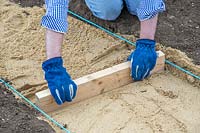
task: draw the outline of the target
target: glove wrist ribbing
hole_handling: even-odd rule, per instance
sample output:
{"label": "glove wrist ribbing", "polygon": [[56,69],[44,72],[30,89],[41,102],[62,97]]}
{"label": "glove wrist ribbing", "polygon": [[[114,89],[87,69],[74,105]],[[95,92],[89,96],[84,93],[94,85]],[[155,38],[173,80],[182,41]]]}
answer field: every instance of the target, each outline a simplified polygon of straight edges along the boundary
{"label": "glove wrist ribbing", "polygon": [[63,62],[62,57],[55,57],[50,59],[49,59],[42,63],[42,69],[45,71],[47,71],[53,67],[56,67],[63,66]]}
{"label": "glove wrist ribbing", "polygon": [[155,40],[147,39],[138,39],[136,42],[136,48],[139,47],[146,47],[155,48],[156,44],[156,41]]}

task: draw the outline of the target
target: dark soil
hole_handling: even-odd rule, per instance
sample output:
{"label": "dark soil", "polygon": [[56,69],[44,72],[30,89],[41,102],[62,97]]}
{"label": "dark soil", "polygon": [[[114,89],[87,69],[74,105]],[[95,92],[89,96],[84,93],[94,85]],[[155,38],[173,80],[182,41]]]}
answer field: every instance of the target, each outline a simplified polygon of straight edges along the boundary
{"label": "dark soil", "polygon": [[[193,60],[195,64],[200,65],[200,10],[199,12],[200,6],[200,0],[166,0],[166,4],[167,10],[163,13],[160,14],[159,19],[158,28],[156,36],[156,40],[166,46],[169,46],[180,50],[186,53]],[[84,0],[71,0],[69,7],[71,10],[80,15],[116,33],[132,35],[133,33],[137,38],[139,35],[139,22],[137,17],[130,15],[126,9],[123,10],[120,16],[116,21],[107,21],[101,20],[93,16],[85,4]],[[44,3],[43,0],[11,0],[23,6],[33,6],[35,5],[40,6]]]}
{"label": "dark soil", "polygon": [[9,91],[5,87],[5,86],[0,83],[0,127],[0,133],[55,133],[55,132],[52,128],[47,122],[37,119],[38,114],[35,110],[30,108],[23,103],[19,101],[17,101],[14,95]]}

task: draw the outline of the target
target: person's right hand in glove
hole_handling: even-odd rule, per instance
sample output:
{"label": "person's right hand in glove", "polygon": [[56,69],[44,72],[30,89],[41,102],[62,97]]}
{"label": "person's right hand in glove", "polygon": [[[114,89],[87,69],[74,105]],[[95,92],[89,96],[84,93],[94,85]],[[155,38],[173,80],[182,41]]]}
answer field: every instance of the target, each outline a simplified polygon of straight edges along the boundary
{"label": "person's right hand in glove", "polygon": [[65,101],[70,102],[75,98],[77,90],[77,86],[71,78],[64,67],[63,66],[63,61],[61,57],[54,57],[56,58],[52,58],[44,62],[43,61],[42,67],[45,73],[45,78],[48,84],[48,86],[50,90],[51,94],[54,98],[56,102],[56,103],[60,105],[64,103]]}

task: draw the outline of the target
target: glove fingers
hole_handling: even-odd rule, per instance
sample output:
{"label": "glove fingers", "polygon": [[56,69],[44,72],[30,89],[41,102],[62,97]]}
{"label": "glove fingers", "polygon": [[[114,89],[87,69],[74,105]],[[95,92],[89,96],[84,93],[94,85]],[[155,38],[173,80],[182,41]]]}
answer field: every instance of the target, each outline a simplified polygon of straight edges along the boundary
{"label": "glove fingers", "polygon": [[52,87],[49,87],[51,94],[58,105],[60,105],[64,103],[64,101],[61,97],[59,90],[54,86],[50,86]]}
{"label": "glove fingers", "polygon": [[141,80],[141,72],[143,68],[141,66],[133,64],[131,68],[131,75],[134,81],[135,80],[136,81]]}
{"label": "glove fingers", "polygon": [[135,75],[134,80],[137,81],[143,80],[144,70],[144,66],[142,65],[139,66],[138,64],[135,69]]}
{"label": "glove fingers", "polygon": [[74,82],[73,80],[71,84],[72,85],[71,88],[73,88],[73,92],[72,99],[74,99],[76,95],[77,91],[77,86]]}
{"label": "glove fingers", "polygon": [[146,71],[143,76],[142,79],[143,79],[147,78],[150,74],[150,70],[148,69],[146,69]]}
{"label": "glove fingers", "polygon": [[134,52],[133,51],[129,57],[128,56],[128,61],[132,62],[131,63],[131,67],[130,65],[131,71],[130,75],[133,79],[133,81],[136,76],[137,78],[136,73],[136,66],[134,62],[133,63],[134,58],[133,54],[134,56]]}
{"label": "glove fingers", "polygon": [[[65,102],[65,95],[64,90],[64,86],[60,85],[60,87],[58,89],[59,93],[58,93],[63,102]],[[57,92],[56,91],[56,93],[57,93]]]}
{"label": "glove fingers", "polygon": [[142,80],[150,75],[150,66],[140,65],[136,65],[136,63],[133,63],[132,70],[131,68],[132,74],[131,72],[133,80],[138,81]]}
{"label": "glove fingers", "polygon": [[136,56],[134,56],[134,53],[131,59],[131,75],[133,79],[133,80],[138,81],[143,79],[144,71],[143,72],[144,68],[144,64],[142,60],[142,58],[136,58]]}
{"label": "glove fingers", "polygon": [[149,62],[152,62],[150,63],[146,63],[145,71],[146,71],[143,76],[143,79],[148,77],[149,76],[151,71],[152,71],[156,64],[157,56],[156,52],[155,54],[152,54],[152,56],[149,60]]}
{"label": "glove fingers", "polygon": [[73,81],[64,85],[65,97],[66,95],[65,99],[66,101],[71,102],[76,95],[77,90],[77,86],[76,85]]}

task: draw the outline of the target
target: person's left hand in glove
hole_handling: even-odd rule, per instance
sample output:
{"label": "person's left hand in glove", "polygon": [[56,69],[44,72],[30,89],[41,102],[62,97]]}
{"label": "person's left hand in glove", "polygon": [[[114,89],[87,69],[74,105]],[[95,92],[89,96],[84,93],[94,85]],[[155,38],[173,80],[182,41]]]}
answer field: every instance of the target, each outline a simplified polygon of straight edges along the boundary
{"label": "person's left hand in glove", "polygon": [[157,55],[155,49],[156,41],[155,43],[154,38],[156,30],[158,15],[157,15],[152,18],[144,21],[141,21],[141,26],[140,37],[141,38],[136,41],[136,48],[131,54],[128,58],[129,61],[131,61],[131,77],[132,77],[134,81],[139,81],[144,79],[148,77],[155,66],[156,65]]}
{"label": "person's left hand in glove", "polygon": [[131,60],[131,75],[134,81],[138,81],[142,80],[150,75],[151,69],[152,71],[156,63],[157,55],[155,50],[155,46],[156,42],[154,40],[144,39],[138,39],[136,43],[136,48],[131,54],[128,59],[130,62]]}

